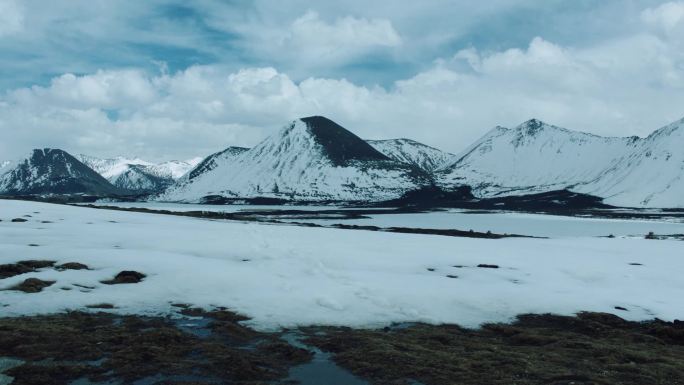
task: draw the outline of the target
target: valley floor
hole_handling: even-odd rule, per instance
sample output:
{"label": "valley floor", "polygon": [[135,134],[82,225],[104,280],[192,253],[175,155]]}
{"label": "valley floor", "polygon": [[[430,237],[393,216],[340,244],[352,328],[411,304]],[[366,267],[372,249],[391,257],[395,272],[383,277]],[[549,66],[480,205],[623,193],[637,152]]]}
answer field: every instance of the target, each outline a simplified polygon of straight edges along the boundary
{"label": "valley floor", "polygon": [[[684,242],[673,239],[651,240],[633,236],[603,237],[583,236],[540,239],[524,238],[480,239],[250,223],[87,208],[22,201],[0,200],[0,317],[0,336],[4,336],[15,317],[32,316],[31,322],[41,322],[39,315],[69,312],[96,312],[105,309],[109,316],[178,317],[179,304],[237,313],[247,318],[234,327],[249,327],[250,333],[272,333],[280,330],[318,325],[332,338],[344,332],[357,343],[351,345],[314,337],[309,343],[336,353],[336,360],[374,383],[403,383],[367,372],[384,360],[410,358],[400,345],[409,350],[422,349],[419,342],[426,337],[435,355],[434,341],[443,340],[446,347],[454,342],[436,325],[449,324],[473,329],[487,323],[510,323],[520,314],[553,314],[570,316],[583,311],[615,314],[628,321],[662,320],[667,323],[684,317]],[[660,338],[657,332],[603,316],[592,328],[629,326],[637,334],[624,337],[631,342]],[[395,345],[379,348],[381,328],[400,323],[425,323],[407,335],[399,334]],[[534,350],[560,340],[547,330],[530,336]],[[670,376],[683,370],[669,364],[654,371],[657,383],[673,384]],[[273,364],[278,372],[309,358],[300,358],[297,352],[283,353],[287,358]],[[664,338],[678,346],[683,343],[679,324],[655,324],[669,328]],[[413,378],[441,385],[446,379],[417,374]],[[651,358],[624,356],[625,364]],[[521,332],[504,330],[499,338],[506,339]],[[583,333],[582,322],[567,321]],[[369,364],[348,360],[359,355]],[[396,349],[397,356],[386,356],[387,349]],[[351,327],[364,330],[338,329],[334,327]],[[656,353],[664,358],[673,352]],[[610,350],[620,345],[612,340]],[[580,377],[566,380],[582,383]]]}

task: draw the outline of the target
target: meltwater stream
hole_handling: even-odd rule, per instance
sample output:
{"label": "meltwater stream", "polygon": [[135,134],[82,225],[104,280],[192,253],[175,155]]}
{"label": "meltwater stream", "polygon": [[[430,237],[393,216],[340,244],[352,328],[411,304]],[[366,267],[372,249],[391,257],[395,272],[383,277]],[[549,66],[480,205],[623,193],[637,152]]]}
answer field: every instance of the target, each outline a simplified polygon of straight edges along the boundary
{"label": "meltwater stream", "polygon": [[288,379],[302,385],[319,385],[323,384],[330,385],[368,385],[368,383],[358,378],[346,370],[340,367],[333,362],[330,354],[322,351],[320,349],[304,344],[301,340],[301,335],[295,332],[292,332],[284,334],[283,339],[293,346],[309,350],[314,352],[314,357],[310,362],[291,368]]}

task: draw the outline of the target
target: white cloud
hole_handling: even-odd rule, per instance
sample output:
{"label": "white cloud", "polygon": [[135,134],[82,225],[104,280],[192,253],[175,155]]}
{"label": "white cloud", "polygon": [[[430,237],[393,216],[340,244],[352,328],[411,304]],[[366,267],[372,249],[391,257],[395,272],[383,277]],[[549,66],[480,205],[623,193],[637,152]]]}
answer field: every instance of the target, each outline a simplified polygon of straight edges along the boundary
{"label": "white cloud", "polygon": [[368,54],[396,52],[402,45],[402,38],[389,19],[347,16],[328,21],[316,12],[310,10],[294,19],[290,24],[280,25],[247,25],[238,30],[246,37],[244,49],[262,57],[268,57],[272,62],[287,63],[288,67],[298,72],[300,76],[309,70],[329,67],[342,66]]}
{"label": "white cloud", "polygon": [[157,97],[155,89],[148,78],[141,70],[127,70],[105,71],[101,70],[92,75],[78,76],[71,74],[65,74],[53,79],[49,87],[34,86],[29,89],[20,89],[10,93],[10,97],[24,104],[35,103],[78,108],[95,108],[116,109],[136,107],[149,103]]}
{"label": "white cloud", "polygon": [[[607,135],[643,135],[684,115],[684,51],[676,34],[648,29],[584,46],[564,46],[537,36],[524,47],[492,51],[471,48],[446,54],[429,67],[388,87],[363,86],[342,78],[305,77],[301,82],[272,67],[249,67],[236,71],[220,65],[192,66],[180,72],[151,75],[136,69],[97,72],[80,76],[69,74],[55,77],[48,86],[21,88],[0,98],[0,136],[13,140],[0,142],[0,154],[42,146],[52,146],[99,155],[134,154],[144,156],[185,158],[208,153],[229,145],[251,145],[292,118],[316,114],[328,116],[365,138],[410,137],[457,153],[494,125],[513,125],[533,117],[571,128]],[[331,44],[340,46],[340,54],[350,55],[359,50],[391,48],[402,42],[389,23],[370,19],[343,18],[327,23],[314,13],[300,18],[282,44],[308,44],[312,49],[282,50],[283,54],[299,55],[319,65],[325,61],[317,58]],[[644,22],[663,12],[665,5],[643,12]],[[670,21],[662,25],[680,25]]]}
{"label": "white cloud", "polygon": [[684,24],[684,1],[673,1],[671,2],[664,3],[654,8],[648,8],[643,11],[641,15],[642,19],[647,23],[662,28],[668,32],[673,31]]}
{"label": "white cloud", "polygon": [[375,19],[357,18],[349,16],[339,18],[333,23],[327,23],[321,19],[318,13],[313,11],[308,11],[291,24],[289,36],[285,39],[286,43],[315,50],[319,54],[323,56],[338,56],[340,51],[345,52],[363,50],[375,47],[395,47],[401,45],[401,38],[388,19]]}
{"label": "white cloud", "polygon": [[0,38],[4,36],[13,34],[21,31],[24,27],[24,11],[20,4],[15,0],[0,0]]}

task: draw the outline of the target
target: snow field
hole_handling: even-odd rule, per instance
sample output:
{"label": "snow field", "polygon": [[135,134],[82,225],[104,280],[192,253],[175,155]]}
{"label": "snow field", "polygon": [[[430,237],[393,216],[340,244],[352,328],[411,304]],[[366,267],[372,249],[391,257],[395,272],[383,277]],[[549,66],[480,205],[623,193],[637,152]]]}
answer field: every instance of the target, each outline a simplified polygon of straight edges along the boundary
{"label": "snow field", "polygon": [[[0,200],[0,264],[32,259],[86,263],[92,270],[58,272],[50,269],[0,280],[0,289],[8,288],[30,277],[58,281],[38,294],[0,290],[0,317],[58,312],[100,303],[114,303],[116,313],[169,314],[173,302],[206,307],[222,305],[251,317],[250,325],[262,330],[316,324],[374,327],[396,322],[456,323],[471,328],[486,322],[508,321],[519,313],[545,313],[572,314],[582,310],[610,312],[634,321],[656,317],[667,320],[684,317],[684,242],[671,240],[580,238],[491,240],[244,223],[94,209],[30,202]],[[99,283],[123,270],[135,270],[148,275],[142,283],[110,286]],[[11,218],[31,215],[25,223],[10,223]],[[498,269],[476,268],[483,263],[500,265]],[[88,290],[73,284],[95,287]],[[629,311],[616,310],[617,305]]]}

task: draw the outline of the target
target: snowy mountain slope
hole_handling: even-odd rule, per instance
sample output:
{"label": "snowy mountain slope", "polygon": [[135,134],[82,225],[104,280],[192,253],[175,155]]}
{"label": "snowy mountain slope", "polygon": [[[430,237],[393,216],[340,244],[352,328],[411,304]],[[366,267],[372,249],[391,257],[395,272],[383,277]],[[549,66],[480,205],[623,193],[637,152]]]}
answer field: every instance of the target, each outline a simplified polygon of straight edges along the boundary
{"label": "snowy mountain slope", "polygon": [[4,161],[0,162],[0,176],[11,169],[10,165],[12,164],[12,161],[6,160],[8,161]]}
{"label": "snowy mountain slope", "polygon": [[250,149],[242,147],[232,146],[210,155],[199,162],[193,169],[189,171],[185,177],[189,179],[194,179],[200,175],[212,170],[217,167],[219,163],[233,158]]}
{"label": "snowy mountain slope", "polygon": [[390,159],[350,132],[325,117],[310,117],[294,121],[250,150],[215,157],[211,167],[206,171],[181,180],[158,198],[164,201],[177,201],[196,202],[207,196],[216,195],[231,198],[271,197],[298,200],[364,200],[375,201],[400,197],[406,192],[430,183],[430,177],[416,168]]}
{"label": "snowy mountain slope", "polygon": [[466,184],[472,186],[475,196],[486,197],[505,195],[517,195],[568,188],[598,178],[606,168],[619,161],[628,149],[635,145],[635,138],[606,138],[580,132],[576,132],[550,125],[533,119],[511,129],[496,127],[463,152],[454,163],[438,171],[437,176],[440,184],[448,188],[457,185]]}
{"label": "snowy mountain slope", "polygon": [[162,191],[174,183],[173,179],[167,176],[160,176],[150,169],[150,166],[130,164],[124,172],[110,179],[110,182],[117,187],[133,192],[142,193],[152,193]]}
{"label": "snowy mountain slope", "polygon": [[199,158],[195,158],[188,161],[170,161],[157,164],[151,163],[138,158],[131,159],[123,157],[119,157],[108,159],[102,159],[86,155],[78,155],[79,159],[108,180],[117,187],[140,193],[160,192],[174,183],[174,181],[182,176],[199,162]]}
{"label": "snowy mountain slope", "polygon": [[201,157],[197,157],[184,161],[179,161],[175,160],[149,165],[148,168],[150,170],[155,174],[161,177],[169,177],[175,180],[180,178],[200,163],[203,159]]}
{"label": "snowy mountain slope", "polygon": [[79,194],[106,195],[119,194],[123,192],[111,184],[107,180],[74,157],[64,151],[57,149],[35,149],[27,158],[13,165],[0,176],[0,194],[9,195],[38,194]]}
{"label": "snowy mountain slope", "polygon": [[456,156],[438,149],[423,144],[410,139],[400,138],[402,139],[376,140],[367,140],[368,143],[383,154],[394,160],[410,164],[428,172],[432,172],[456,160]]}
{"label": "snowy mountain slope", "polygon": [[575,188],[576,191],[604,197],[606,203],[621,206],[654,207],[672,208],[684,206],[684,118],[660,129],[643,139],[634,139],[633,145],[627,153],[607,169],[597,178]]}

